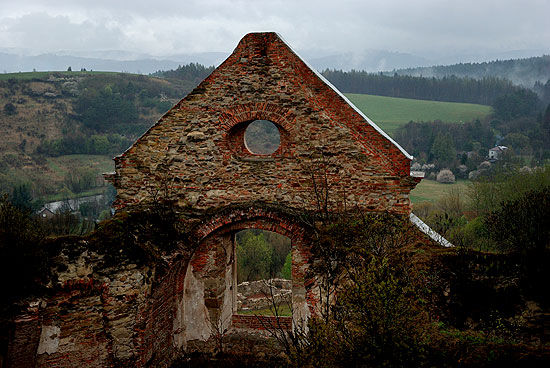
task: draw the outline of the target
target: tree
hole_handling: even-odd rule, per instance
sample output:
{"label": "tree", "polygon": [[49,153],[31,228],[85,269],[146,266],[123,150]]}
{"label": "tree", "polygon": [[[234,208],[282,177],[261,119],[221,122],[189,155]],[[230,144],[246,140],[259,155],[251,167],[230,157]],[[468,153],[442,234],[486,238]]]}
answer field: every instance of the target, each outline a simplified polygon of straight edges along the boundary
{"label": "tree", "polygon": [[31,211],[33,207],[32,202],[32,197],[29,185],[23,185],[18,185],[14,187],[11,195],[10,202],[20,211],[26,213]]}
{"label": "tree", "polygon": [[501,208],[492,212],[487,216],[486,225],[492,238],[500,244],[503,248],[517,251],[528,254],[540,254],[550,247],[550,186],[546,186],[542,188],[529,191],[520,196],[519,198],[505,202],[501,206]]}
{"label": "tree", "polygon": [[442,183],[454,183],[455,181],[455,176],[451,170],[447,169],[443,169],[438,173],[436,178],[437,182]]}
{"label": "tree", "polygon": [[291,267],[292,269],[292,255],[290,251],[286,257],[285,262],[281,271],[281,274],[284,279],[291,280],[292,278]]}
{"label": "tree", "polygon": [[71,66],[70,65],[67,69],[68,72],[71,72],[72,70]]}
{"label": "tree", "polygon": [[272,248],[266,243],[263,232],[256,235],[251,231],[246,231],[241,239],[238,239],[237,245],[238,279],[239,282],[246,281],[251,281],[270,278]]}
{"label": "tree", "polygon": [[132,95],[126,95],[120,92],[120,88],[115,85],[108,85],[101,89],[88,89],[79,95],[75,104],[75,111],[79,114],[78,118],[86,127],[99,132],[111,131],[115,130],[117,125],[134,122],[138,117],[138,110]]}
{"label": "tree", "polygon": [[39,225],[29,216],[18,210],[5,195],[0,198],[0,285],[3,295],[0,299],[0,310],[10,305],[15,297],[23,294],[35,285],[34,280],[44,269],[45,253],[42,244],[44,235]]}
{"label": "tree", "polygon": [[17,109],[15,105],[11,103],[6,103],[3,109],[5,114],[8,115],[13,115],[17,113]]}
{"label": "tree", "polygon": [[550,104],[549,104],[546,109],[542,119],[541,126],[541,128],[543,136],[543,144],[546,149],[550,149]]}
{"label": "tree", "polygon": [[443,134],[440,131],[435,138],[430,151],[435,161],[441,166],[449,166],[455,158],[456,152],[453,140],[449,133]]}
{"label": "tree", "polygon": [[94,187],[95,186],[96,176],[93,171],[93,170],[85,168],[79,168],[67,172],[64,179],[64,183],[69,190],[74,193],[79,193]]}
{"label": "tree", "polygon": [[530,116],[535,116],[540,106],[540,101],[534,92],[526,90],[520,90],[513,93],[506,94],[497,98],[493,103],[494,113],[497,118],[505,120],[510,120],[514,118]]}

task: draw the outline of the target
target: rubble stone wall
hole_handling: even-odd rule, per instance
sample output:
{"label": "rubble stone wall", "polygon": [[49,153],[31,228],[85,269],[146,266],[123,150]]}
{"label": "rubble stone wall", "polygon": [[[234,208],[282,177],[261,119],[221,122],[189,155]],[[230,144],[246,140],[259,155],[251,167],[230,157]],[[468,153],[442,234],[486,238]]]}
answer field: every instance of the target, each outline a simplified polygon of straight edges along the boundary
{"label": "rubble stone wall", "polygon": [[[307,230],[297,217],[274,208],[250,205],[202,215],[201,220],[193,219],[189,232],[174,250],[161,256],[162,263],[134,259],[131,254],[117,256],[115,263],[106,261],[107,254],[90,250],[89,241],[77,237],[62,239],[57,246],[62,248],[52,262],[51,278],[43,295],[26,301],[27,307],[13,319],[14,331],[9,342],[6,363],[7,367],[44,367],[167,366],[176,358],[186,352],[217,347],[216,340],[225,335],[231,336],[232,345],[246,347],[237,343],[237,336],[246,336],[246,330],[259,330],[255,320],[233,318],[237,310],[236,256],[234,234],[247,227],[275,231],[291,238],[294,257],[293,270],[297,281],[293,283],[294,305],[300,316],[311,316],[316,300],[308,285],[314,285],[313,281],[305,278],[309,254]],[[116,248],[103,251],[118,253]],[[123,221],[116,217],[113,222]],[[262,340],[255,336],[256,343]]]}
{"label": "rubble stone wall", "polygon": [[[410,213],[409,193],[418,180],[410,176],[410,158],[393,142],[374,127],[337,92],[330,87],[312,70],[274,33],[258,33],[245,36],[231,56],[195,89],[168,112],[126,152],[115,159],[116,172],[107,177],[117,189],[116,209],[151,201],[159,187],[165,188],[161,194],[182,206],[190,205],[201,209],[257,200],[302,209],[317,209],[316,199],[312,194],[313,180],[322,181],[326,178],[331,191],[330,201],[333,208],[339,205],[358,206],[366,210],[390,211],[403,214]],[[249,123],[257,119],[272,121],[279,130],[281,141],[279,148],[269,156],[250,153],[244,143],[244,132]]]}
{"label": "rubble stone wall", "polygon": [[[111,223],[116,231],[125,231],[124,212],[169,201],[181,216],[181,224],[189,228],[175,248],[165,248],[173,239],[143,236],[151,233],[151,223],[112,242],[108,232],[103,234],[102,246],[93,249],[85,238],[66,238],[60,254],[51,259],[52,269],[43,293],[23,301],[21,312],[13,318],[13,328],[5,362],[8,367],[42,367],[169,366],[173,359],[187,351],[218,348],[220,339],[227,337],[231,346],[260,351],[242,338],[247,336],[259,345],[266,340],[255,319],[236,315],[236,268],[234,234],[242,229],[254,228],[277,232],[290,238],[292,243],[292,317],[283,319],[288,328],[302,326],[316,313],[319,297],[314,278],[307,273],[311,255],[310,227],[302,219],[325,204],[319,201],[319,188],[329,188],[327,208],[357,207],[366,211],[387,211],[406,215],[410,213],[409,192],[420,179],[409,176],[410,157],[388,137],[382,133],[310,68],[275,33],[258,33],[245,36],[230,57],[195,89],[168,112],[131,147],[115,160],[115,173],[106,176],[117,189],[116,209],[118,216]],[[271,155],[251,154],[244,144],[244,131],[256,119],[271,120],[280,131],[281,144]]]}

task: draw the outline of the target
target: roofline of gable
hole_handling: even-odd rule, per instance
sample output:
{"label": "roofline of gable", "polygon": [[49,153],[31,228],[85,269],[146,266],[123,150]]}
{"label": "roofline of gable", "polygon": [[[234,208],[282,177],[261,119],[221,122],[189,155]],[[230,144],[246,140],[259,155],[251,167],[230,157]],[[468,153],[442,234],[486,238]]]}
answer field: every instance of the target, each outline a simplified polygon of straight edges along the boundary
{"label": "roofline of gable", "polygon": [[440,245],[447,248],[455,246],[441,235],[432,229],[428,225],[412,212],[411,212],[409,216],[410,221],[422,232],[428,236]]}
{"label": "roofline of gable", "polygon": [[292,48],[284,39],[279,33],[275,32],[280,39],[311,71],[327,85],[335,92],[363,118],[377,131],[399,149],[408,159],[412,160],[413,156],[411,155],[385,132],[378,126],[359,109],[341,92],[329,81],[319,72],[314,68]]}
{"label": "roofline of gable", "polygon": [[[380,134],[387,139],[403,153],[409,160],[413,161],[413,156],[411,155],[374,122],[369,118],[358,108],[340,91],[308,62],[297,53],[278,32],[273,32],[289,49],[292,52],[322,81],[336,93]],[[132,144],[123,152],[112,159],[114,159],[122,157],[144,136],[164,118],[171,110],[172,108],[167,111]],[[228,60],[235,51],[233,51],[212,73]],[[178,103],[186,97],[186,94]],[[265,32],[257,32],[261,34]]]}

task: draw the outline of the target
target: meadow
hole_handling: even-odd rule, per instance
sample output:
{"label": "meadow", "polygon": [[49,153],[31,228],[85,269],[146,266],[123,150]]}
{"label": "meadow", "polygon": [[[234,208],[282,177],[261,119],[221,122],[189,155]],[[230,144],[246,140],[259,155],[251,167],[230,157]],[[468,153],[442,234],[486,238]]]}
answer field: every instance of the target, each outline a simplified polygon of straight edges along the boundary
{"label": "meadow", "polygon": [[424,179],[411,191],[410,198],[412,204],[416,203],[429,201],[430,202],[435,202],[447,194],[451,190],[459,190],[462,196],[466,196],[466,192],[470,183],[468,180],[458,180],[452,184],[445,184],[432,180]]}
{"label": "meadow", "polygon": [[399,127],[411,121],[429,121],[440,120],[444,122],[460,123],[477,119],[482,119],[489,115],[492,111],[491,106],[464,103],[442,102],[389,97],[372,95],[358,94],[345,94],[348,99],[354,104],[367,116],[381,128],[388,133],[392,133]]}

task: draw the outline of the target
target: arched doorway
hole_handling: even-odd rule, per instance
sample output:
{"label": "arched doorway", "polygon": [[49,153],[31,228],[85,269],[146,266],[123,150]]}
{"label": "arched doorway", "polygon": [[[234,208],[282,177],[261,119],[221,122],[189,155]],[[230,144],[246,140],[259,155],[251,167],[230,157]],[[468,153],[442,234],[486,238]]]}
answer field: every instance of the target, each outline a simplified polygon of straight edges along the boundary
{"label": "arched doorway", "polygon": [[291,272],[292,282],[291,289],[292,293],[291,304],[292,316],[279,316],[288,328],[305,325],[313,311],[316,301],[313,291],[314,281],[305,279],[310,255],[307,227],[296,218],[279,210],[256,206],[223,211],[203,222],[192,232],[198,241],[197,247],[189,261],[185,271],[183,290],[177,303],[176,319],[174,323],[174,330],[180,334],[174,337],[184,347],[187,342],[193,340],[205,341],[215,334],[221,334],[233,329],[250,329],[259,328],[256,316],[252,315],[248,318],[238,314],[237,283],[237,253],[236,234],[243,230],[254,229],[273,232],[290,238],[292,259]]}

